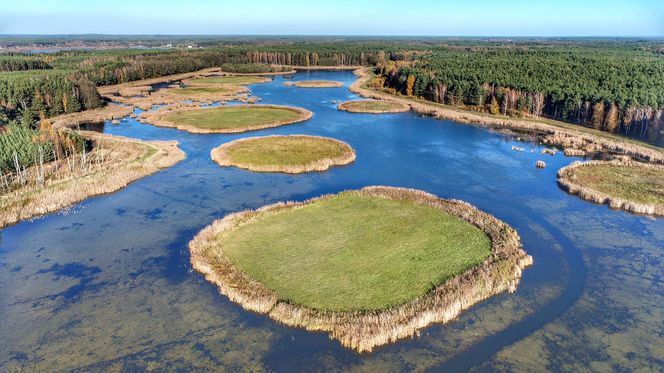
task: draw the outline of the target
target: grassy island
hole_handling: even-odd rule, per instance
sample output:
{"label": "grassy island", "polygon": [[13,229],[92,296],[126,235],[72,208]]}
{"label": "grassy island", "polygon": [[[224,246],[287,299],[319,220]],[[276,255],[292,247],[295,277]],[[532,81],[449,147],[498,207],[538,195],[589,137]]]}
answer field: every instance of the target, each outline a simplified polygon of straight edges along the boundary
{"label": "grassy island", "polygon": [[336,107],[340,110],[355,113],[370,113],[374,114],[387,113],[395,113],[404,112],[410,110],[410,106],[403,103],[393,101],[381,100],[358,100],[354,101],[343,102]]}
{"label": "grassy island", "polygon": [[190,107],[154,112],[145,115],[145,120],[154,125],[166,127],[173,127],[195,133],[236,133],[274,127],[304,121],[312,116],[311,112],[302,108],[273,105],[237,105],[208,108],[202,108]]}
{"label": "grassy island", "polygon": [[223,76],[205,76],[184,80],[183,83],[193,86],[202,85],[248,85],[269,82],[272,80],[265,77],[253,75],[225,75]]}
{"label": "grassy island", "polygon": [[326,170],[332,166],[347,164],[355,160],[355,154],[353,150],[348,144],[334,139],[314,136],[296,135],[288,136],[270,136],[239,139],[222,145],[212,150],[211,155],[212,159],[223,166],[233,166],[259,172],[274,172],[297,173]]}
{"label": "grassy island", "polygon": [[229,215],[202,230],[189,244],[193,266],[219,287],[220,291],[246,309],[265,314],[288,325],[329,332],[331,337],[340,340],[343,345],[359,351],[371,351],[374,347],[417,334],[418,330],[434,322],[447,322],[475,303],[499,292],[515,290],[523,268],[532,263],[532,258],[522,250],[518,234],[504,223],[464,202],[444,199],[417,190],[389,187],[368,187],[360,190],[325,196],[302,202],[280,203]]}
{"label": "grassy island", "polygon": [[308,80],[304,81],[287,82],[283,85],[290,86],[294,86],[302,88],[328,88],[343,87],[343,83],[337,81],[323,80]]}
{"label": "grassy island", "polygon": [[576,162],[569,166],[562,168],[558,173],[558,182],[561,187],[570,193],[579,195],[581,198],[598,203],[608,204],[611,208],[620,209],[636,213],[655,215],[664,215],[664,166],[634,162],[619,162],[592,161],[588,162]]}

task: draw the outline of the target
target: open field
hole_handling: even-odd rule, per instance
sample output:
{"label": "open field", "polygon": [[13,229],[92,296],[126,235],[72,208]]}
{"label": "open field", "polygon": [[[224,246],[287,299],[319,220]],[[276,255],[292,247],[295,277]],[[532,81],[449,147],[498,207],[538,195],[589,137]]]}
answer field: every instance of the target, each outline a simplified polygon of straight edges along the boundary
{"label": "open field", "polygon": [[190,79],[184,80],[183,83],[185,84],[194,86],[199,85],[245,85],[263,83],[269,82],[272,80],[266,77],[251,75],[227,75],[225,76],[212,76],[198,77]]}
{"label": "open field", "polygon": [[239,105],[210,108],[186,108],[145,113],[144,117],[146,121],[157,126],[172,127],[197,133],[235,133],[272,127],[299,122],[309,119],[313,114],[309,111],[301,108],[273,105]]}
{"label": "open field", "polygon": [[353,150],[348,144],[334,139],[314,136],[291,135],[289,136],[270,136],[239,139],[222,145],[212,150],[211,155],[212,159],[222,166],[233,166],[259,172],[274,172],[297,173],[315,171],[323,171],[334,165],[341,165],[350,163],[356,158]]}
{"label": "open field", "polygon": [[340,110],[356,113],[371,113],[375,114],[386,113],[393,113],[404,112],[410,110],[409,106],[402,103],[392,101],[380,100],[358,100],[354,101],[349,101],[340,104],[336,107]]}
{"label": "open field", "polygon": [[247,309],[263,313],[289,325],[327,331],[345,346],[361,351],[370,351],[373,347],[412,335],[421,328],[433,322],[447,321],[478,301],[505,290],[515,291],[522,269],[533,262],[521,248],[518,234],[507,225],[463,202],[444,200],[417,190],[388,187],[368,187],[361,190],[325,196],[299,203],[280,203],[229,215],[201,231],[190,243],[192,265],[219,287],[221,292]]}
{"label": "open field", "polygon": [[289,86],[293,86],[303,88],[328,88],[343,87],[343,83],[335,81],[325,80],[305,80],[307,81],[285,82],[284,85]]}
{"label": "open field", "polygon": [[664,215],[664,166],[644,164],[633,162],[622,163],[616,162],[591,161],[583,163],[576,163],[561,169],[558,173],[558,181],[561,186],[570,193],[577,194],[582,198],[598,203],[605,203],[614,208],[638,213],[658,215]]}

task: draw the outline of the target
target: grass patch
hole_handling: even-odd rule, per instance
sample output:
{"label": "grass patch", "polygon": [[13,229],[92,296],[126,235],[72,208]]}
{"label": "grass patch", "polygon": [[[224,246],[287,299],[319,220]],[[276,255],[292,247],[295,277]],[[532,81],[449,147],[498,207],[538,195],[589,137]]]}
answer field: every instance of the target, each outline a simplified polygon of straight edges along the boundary
{"label": "grass patch", "polygon": [[314,309],[339,311],[378,310],[402,304],[426,293],[446,280],[479,264],[491,254],[491,241],[484,232],[467,222],[434,208],[409,202],[352,194],[341,194],[333,198],[312,203],[303,207],[267,215],[247,224],[219,239],[218,243],[228,257],[238,268],[277,293],[281,299]]}
{"label": "grass patch", "polygon": [[350,112],[359,113],[395,113],[408,111],[411,107],[402,103],[384,100],[359,100],[346,102],[338,105],[338,109]]}
{"label": "grass patch", "polygon": [[664,167],[647,167],[637,166],[633,164],[618,165],[608,164],[594,164],[575,168],[572,175],[576,184],[601,192],[610,196],[643,204],[659,205],[664,206]]}
{"label": "grass patch", "polygon": [[311,117],[311,112],[300,108],[270,105],[239,105],[213,108],[190,108],[159,115],[158,121],[153,122],[157,125],[173,126],[178,128],[200,132],[212,132],[231,133],[272,127],[302,121]]}
{"label": "grass patch", "polygon": [[334,139],[314,136],[292,135],[290,136],[270,136],[240,139],[220,146],[212,151],[212,158],[223,166],[235,166],[255,171],[296,173],[310,171],[322,171],[333,165],[348,164],[356,158],[354,152],[348,144]]}

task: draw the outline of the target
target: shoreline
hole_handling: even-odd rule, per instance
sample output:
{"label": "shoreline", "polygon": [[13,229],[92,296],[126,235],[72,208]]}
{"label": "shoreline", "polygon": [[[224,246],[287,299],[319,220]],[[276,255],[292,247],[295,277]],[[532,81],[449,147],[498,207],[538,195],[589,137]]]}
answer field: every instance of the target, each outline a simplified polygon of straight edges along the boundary
{"label": "shoreline", "polygon": [[608,205],[610,208],[625,211],[632,213],[655,216],[664,216],[664,205],[646,204],[632,201],[612,196],[589,187],[577,184],[574,179],[574,171],[580,167],[595,166],[618,166],[641,167],[652,169],[664,170],[664,166],[634,162],[596,161],[590,161],[586,162],[575,162],[567,166],[560,169],[557,174],[557,182],[559,186],[569,194],[577,195],[581,199],[599,204]]}
{"label": "shoreline", "polygon": [[664,164],[664,151],[655,147],[651,148],[644,144],[639,144],[629,139],[608,138],[613,135],[606,132],[606,136],[582,131],[583,127],[577,128],[568,128],[561,122],[560,126],[539,121],[484,115],[459,108],[454,108],[435,103],[412,98],[398,96],[364,87],[372,76],[366,67],[354,71],[358,79],[350,85],[349,90],[362,97],[403,103],[410,106],[413,110],[422,115],[432,116],[438,119],[444,119],[456,121],[463,124],[482,126],[495,129],[505,129],[521,131],[534,131],[540,136],[543,143],[564,148],[569,153],[576,151],[582,151],[586,154],[599,152],[614,153],[631,156],[651,163]]}
{"label": "shoreline", "polygon": [[[334,166],[340,166],[352,163],[356,158],[355,152],[350,145],[342,141],[326,137],[307,135],[268,135],[270,136],[250,137],[239,139],[225,143],[212,149],[210,153],[212,160],[223,167],[235,167],[255,172],[277,172],[291,174],[295,174],[309,172],[318,172],[325,171]],[[282,137],[292,137],[331,141],[342,147],[345,153],[337,157],[320,159],[306,164],[298,165],[259,165],[248,163],[242,163],[234,161],[228,151],[235,145],[260,139],[279,138]]]}
{"label": "shoreline", "polygon": [[81,135],[96,142],[103,141],[104,146],[117,146],[121,151],[137,153],[132,158],[121,161],[117,164],[102,164],[82,174],[46,180],[45,184],[40,186],[28,185],[1,195],[2,209],[0,213],[0,228],[57,211],[94,196],[110,193],[121,189],[134,181],[169,167],[184,159],[186,155],[178,146],[178,141],[145,141],[124,137],[108,135],[87,131],[78,131]]}
{"label": "shoreline", "polygon": [[[140,115],[141,120],[149,124],[159,127],[174,128],[192,133],[202,134],[217,133],[238,133],[277,127],[284,125],[298,123],[309,119],[314,115],[311,111],[301,108],[292,106],[260,104],[254,104],[248,105],[243,105],[226,106],[212,107],[183,107],[174,109],[158,110],[154,112],[145,112]],[[216,129],[200,128],[187,125],[178,124],[162,118],[165,116],[171,114],[189,111],[204,110],[222,110],[225,108],[256,108],[260,107],[264,108],[285,109],[296,112],[298,116],[290,120],[274,121],[255,126],[248,126],[225,129]]]}
{"label": "shoreline", "polygon": [[445,200],[431,194],[414,189],[375,186],[347,192],[395,200],[403,200],[436,208],[472,224],[488,235],[492,243],[492,255],[481,264],[437,286],[429,292],[401,305],[378,311],[335,312],[312,309],[280,300],[277,294],[238,270],[226,257],[210,253],[215,247],[216,237],[221,233],[234,229],[267,213],[300,207],[306,204],[334,197],[334,195],[325,195],[302,202],[283,202],[265,206],[256,210],[248,210],[227,215],[201,230],[189,243],[192,266],[218,287],[220,292],[247,310],[267,315],[272,319],[293,327],[301,327],[307,330],[328,332],[330,337],[339,340],[343,346],[351,348],[359,352],[370,352],[376,347],[401,339],[416,336],[421,329],[433,323],[448,322],[473,305],[498,293],[515,291],[524,268],[532,264],[532,258],[522,249],[519,235],[513,228],[489,214],[481,211],[469,204],[458,200]]}

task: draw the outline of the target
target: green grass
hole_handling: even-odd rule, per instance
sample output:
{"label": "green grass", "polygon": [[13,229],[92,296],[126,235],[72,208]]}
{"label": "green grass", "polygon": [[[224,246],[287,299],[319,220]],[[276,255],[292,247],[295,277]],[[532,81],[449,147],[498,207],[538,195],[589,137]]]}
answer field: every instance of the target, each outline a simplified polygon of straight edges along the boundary
{"label": "green grass", "polygon": [[192,84],[212,84],[235,85],[244,85],[260,83],[265,82],[265,78],[258,76],[212,76],[210,77],[198,78],[190,80]]}
{"label": "green grass", "polygon": [[491,242],[487,235],[473,225],[434,208],[403,201],[398,201],[349,193],[342,193],[330,199],[315,202],[300,208],[272,212],[219,238],[220,246],[234,265],[278,294],[281,299],[314,309],[335,311],[378,310],[402,304],[428,292],[434,287],[484,261],[491,254]]}
{"label": "green grass", "polygon": [[304,165],[321,159],[338,157],[344,155],[344,149],[335,140],[314,137],[302,136],[271,136],[267,137],[261,137],[239,142],[231,147],[227,152],[234,162],[240,163],[258,165],[282,165],[287,166]]}
{"label": "green grass", "polygon": [[651,169],[643,167],[633,166],[597,165],[589,165],[576,168],[573,173],[578,178],[573,182],[579,185],[587,187],[614,197],[639,203],[664,205],[664,167],[657,169]]}
{"label": "green grass", "polygon": [[164,119],[177,124],[207,129],[229,129],[259,127],[270,123],[291,121],[296,119],[300,116],[296,111],[285,108],[254,106],[225,106],[217,108],[183,111],[165,115]]}
{"label": "green grass", "polygon": [[232,94],[237,93],[238,89],[232,86],[219,86],[215,87],[189,87],[173,89],[172,92],[177,94],[184,95],[209,94],[219,94],[217,93],[226,94]]}

